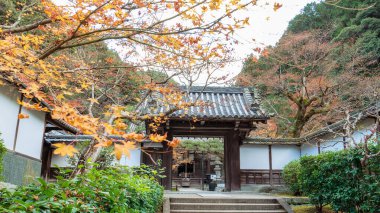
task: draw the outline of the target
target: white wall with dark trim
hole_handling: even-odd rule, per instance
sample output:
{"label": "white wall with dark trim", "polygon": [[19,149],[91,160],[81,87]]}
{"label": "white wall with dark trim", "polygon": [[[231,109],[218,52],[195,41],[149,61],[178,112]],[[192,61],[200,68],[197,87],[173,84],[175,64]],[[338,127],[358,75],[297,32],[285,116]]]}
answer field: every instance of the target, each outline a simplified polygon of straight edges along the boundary
{"label": "white wall with dark trim", "polygon": [[[8,86],[0,86],[0,130],[1,136],[7,149],[36,159],[41,160],[41,155],[43,139],[43,135],[45,127],[45,119],[46,113],[44,112],[28,110],[18,104],[17,101],[21,96],[16,87]],[[18,119],[18,115],[21,108],[21,113],[29,115],[29,118],[22,119]]]}
{"label": "white wall with dark trim", "polygon": [[[130,157],[125,156],[123,155],[119,162],[115,158],[114,164],[116,164],[124,166],[140,166],[141,162],[141,155],[140,144],[137,144],[137,149],[133,150],[130,151]],[[67,156],[62,156],[53,154],[52,156],[51,163],[51,167],[71,167],[67,160]]]}
{"label": "white wall with dark trim", "polygon": [[37,159],[41,159],[41,154],[43,141],[43,137],[45,126],[45,119],[46,113],[44,112],[28,110],[22,107],[22,113],[29,115],[29,118],[20,120],[18,133],[15,150],[17,152]]}
{"label": "white wall with dark trim", "polygon": [[0,86],[0,129],[1,137],[4,141],[5,147],[10,150],[13,150],[14,143],[16,131],[19,109],[20,106],[17,103],[17,99],[20,99],[21,95],[20,95],[15,87],[4,86]]}
{"label": "white wall with dark trim", "polygon": [[240,146],[240,169],[265,169],[265,170],[269,169],[269,154],[268,145],[261,145],[245,144]]}
{"label": "white wall with dark trim", "polygon": [[282,170],[286,164],[287,164],[291,161],[296,160],[300,158],[300,147],[296,145],[272,145],[272,169],[277,170]]}

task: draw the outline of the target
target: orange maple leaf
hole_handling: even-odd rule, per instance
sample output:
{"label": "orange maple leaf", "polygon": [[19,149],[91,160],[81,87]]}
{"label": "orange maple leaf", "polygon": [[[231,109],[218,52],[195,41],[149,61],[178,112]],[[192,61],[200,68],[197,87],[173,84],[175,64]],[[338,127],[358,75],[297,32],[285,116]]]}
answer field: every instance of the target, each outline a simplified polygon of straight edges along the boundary
{"label": "orange maple leaf", "polygon": [[266,49],[262,51],[261,55],[264,57],[268,57],[269,55],[269,51]]}
{"label": "orange maple leaf", "polygon": [[168,143],[168,146],[175,148],[176,147],[180,144],[180,140],[178,138],[174,138],[171,142]]}
{"label": "orange maple leaf", "polygon": [[78,153],[78,151],[75,147],[71,145],[67,145],[64,143],[56,143],[58,144],[54,144],[52,145],[58,149],[55,149],[53,153],[58,155],[58,154],[62,156],[66,156],[67,155],[71,157],[76,153]]}
{"label": "orange maple leaf", "polygon": [[131,140],[134,139],[134,138],[136,134],[137,133],[134,132],[130,133],[122,135],[123,138],[127,140]]}
{"label": "orange maple leaf", "polygon": [[24,119],[29,118],[29,115],[28,114],[20,113],[18,115],[18,119]]}
{"label": "orange maple leaf", "polygon": [[122,156],[122,155],[126,155],[129,159],[130,157],[130,151],[136,149],[135,143],[131,142],[122,142],[122,144],[115,144],[114,147],[114,153],[117,160],[120,160]]}
{"label": "orange maple leaf", "polygon": [[278,3],[274,3],[274,5],[273,10],[276,11],[282,7],[282,4]]}
{"label": "orange maple leaf", "polygon": [[99,104],[98,100],[95,98],[88,98],[90,99],[86,99],[88,100],[92,103],[96,103]]}
{"label": "orange maple leaf", "polygon": [[139,141],[137,142],[142,142],[145,138],[146,137],[142,134],[135,134],[134,136],[134,140]]}
{"label": "orange maple leaf", "polygon": [[112,140],[105,140],[107,141],[103,141],[95,145],[95,147],[107,147],[111,145],[112,145]]}
{"label": "orange maple leaf", "polygon": [[167,137],[167,133],[164,133],[166,134],[162,136],[156,133],[157,134],[151,134],[149,137],[150,140],[154,142],[160,142],[164,141]]}

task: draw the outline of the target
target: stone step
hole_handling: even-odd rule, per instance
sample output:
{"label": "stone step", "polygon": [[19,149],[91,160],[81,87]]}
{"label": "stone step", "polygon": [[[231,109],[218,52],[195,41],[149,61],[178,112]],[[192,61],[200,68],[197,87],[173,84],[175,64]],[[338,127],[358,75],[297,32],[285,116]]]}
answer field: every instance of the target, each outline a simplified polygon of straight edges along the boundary
{"label": "stone step", "polygon": [[259,198],[255,199],[241,198],[243,199],[237,198],[170,198],[170,203],[278,203],[276,199]]}
{"label": "stone step", "polygon": [[170,209],[173,210],[275,210],[282,209],[281,205],[277,203],[245,203],[171,203],[170,205]]}
{"label": "stone step", "polygon": [[170,213],[285,213],[288,211],[282,210],[171,210]]}

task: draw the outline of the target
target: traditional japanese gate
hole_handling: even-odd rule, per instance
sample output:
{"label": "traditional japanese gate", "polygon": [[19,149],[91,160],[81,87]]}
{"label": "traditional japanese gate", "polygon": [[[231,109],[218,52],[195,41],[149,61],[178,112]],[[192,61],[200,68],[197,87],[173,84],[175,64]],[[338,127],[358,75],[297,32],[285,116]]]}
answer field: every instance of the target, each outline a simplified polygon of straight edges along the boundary
{"label": "traditional japanese gate", "polygon": [[[224,137],[224,160],[225,182],[227,191],[240,190],[240,146],[247,135],[251,130],[255,129],[255,123],[260,122],[265,122],[269,118],[260,107],[260,100],[257,91],[246,88],[228,87],[192,87],[188,95],[191,100],[201,100],[207,104],[203,107],[191,107],[186,114],[182,111],[178,111],[170,115],[168,121],[159,127],[159,132],[168,134],[169,141],[174,137],[189,136],[212,137]],[[172,153],[172,149],[164,143],[162,148],[157,151],[155,157],[162,159],[162,166],[167,169],[165,173],[166,177],[161,181],[166,189],[171,189]],[[151,156],[143,155],[142,163],[151,164]],[[147,133],[150,134],[149,127],[150,121],[146,121]],[[163,153],[158,156],[157,153]]]}

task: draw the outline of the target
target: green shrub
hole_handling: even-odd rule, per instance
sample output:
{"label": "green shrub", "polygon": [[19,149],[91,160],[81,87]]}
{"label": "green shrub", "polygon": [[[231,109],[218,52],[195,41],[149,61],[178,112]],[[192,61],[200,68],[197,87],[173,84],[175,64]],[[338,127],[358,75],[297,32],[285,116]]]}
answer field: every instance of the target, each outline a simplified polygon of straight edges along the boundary
{"label": "green shrub", "polygon": [[324,154],[313,156],[306,156],[302,157],[300,162],[301,168],[299,177],[301,185],[301,190],[304,194],[308,196],[310,200],[310,202],[316,206],[318,212],[322,212],[322,207],[330,203],[330,200],[327,195],[328,191],[327,184],[324,178],[329,174],[323,173],[326,171],[319,170],[319,166],[329,159],[331,157],[331,153],[324,153]]}
{"label": "green shrub", "polygon": [[[302,157],[300,162],[301,168],[299,177],[301,185],[301,191],[310,198],[311,203],[315,205],[320,213],[323,206],[330,204],[334,211],[353,212],[380,212],[380,196],[379,192],[380,186],[380,178],[379,174],[380,168],[380,157],[371,158],[366,165],[361,165],[361,159],[363,158],[364,148],[356,148],[337,152],[329,152],[314,156],[306,156]],[[371,154],[375,153],[379,150],[379,146],[372,145],[370,148]]]}
{"label": "green shrub", "polygon": [[300,160],[293,160],[286,165],[283,170],[283,176],[282,176],[286,184],[295,196],[296,195],[301,195],[301,187],[299,178],[300,174],[301,170],[300,172],[301,167]]}
{"label": "green shrub", "polygon": [[131,173],[129,169],[119,168],[111,168],[104,170],[99,170],[93,169],[85,174],[76,177],[72,179],[65,179],[58,177],[57,183],[46,183],[43,179],[38,179],[38,183],[18,187],[13,193],[5,190],[0,190],[0,212],[109,212],[154,213],[161,206],[163,195],[163,187],[151,178],[140,177]]}
{"label": "green shrub", "polygon": [[0,134],[0,180],[3,180],[3,174],[2,176],[3,168],[3,158],[5,155],[7,151],[7,150],[1,137],[1,132]]}
{"label": "green shrub", "polygon": [[[370,159],[367,165],[362,165],[361,160],[363,157],[364,150],[360,148],[356,149],[352,149],[340,152],[337,154],[333,155],[332,159],[324,164],[320,165],[320,169],[322,172],[329,171],[333,171],[326,176],[325,180],[327,184],[328,192],[328,196],[331,202],[332,208],[337,211],[350,212],[380,212],[380,175],[379,171],[380,165],[380,161],[379,157]],[[374,153],[379,148],[372,146],[371,149]]]}
{"label": "green shrub", "polygon": [[163,178],[167,177],[164,175],[165,170],[166,169],[161,167],[162,161],[160,160],[157,161],[157,166],[153,167],[148,165],[142,164],[139,166],[131,167],[133,174],[138,176],[148,178],[154,180],[160,180],[158,179]]}

